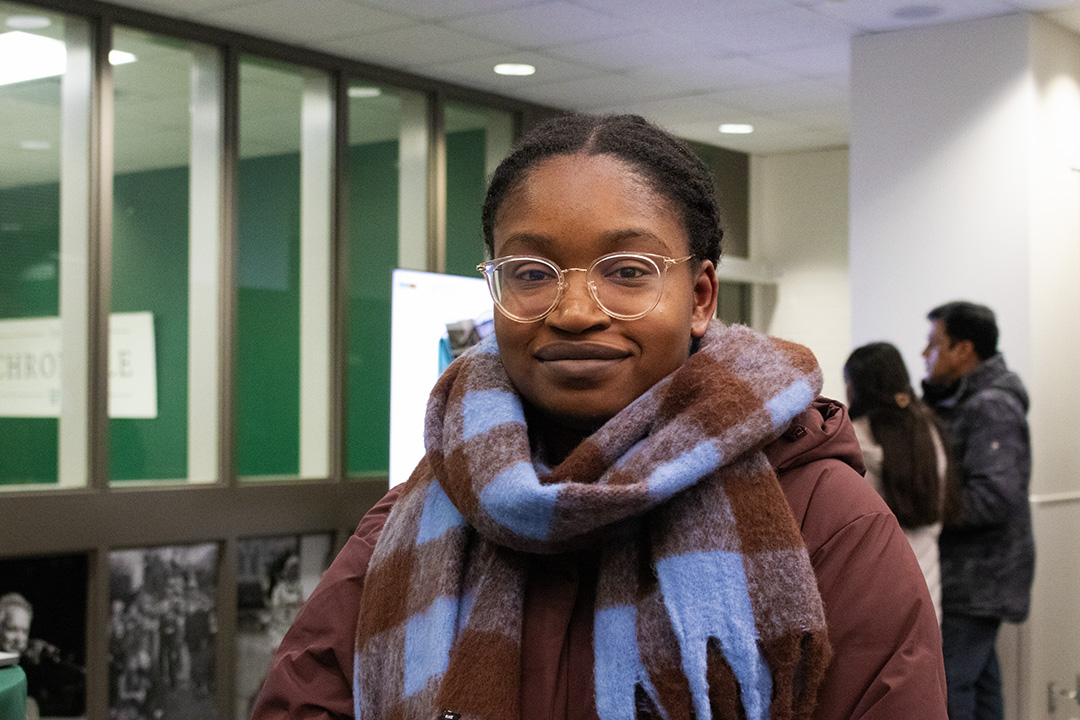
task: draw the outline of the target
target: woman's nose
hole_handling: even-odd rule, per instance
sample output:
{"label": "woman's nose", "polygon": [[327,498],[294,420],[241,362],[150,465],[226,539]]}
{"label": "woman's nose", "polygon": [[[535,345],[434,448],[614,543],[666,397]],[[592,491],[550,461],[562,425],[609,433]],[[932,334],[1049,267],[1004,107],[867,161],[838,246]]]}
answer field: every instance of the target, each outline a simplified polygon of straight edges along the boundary
{"label": "woman's nose", "polygon": [[606,325],[610,323],[610,318],[598,304],[589,290],[586,273],[576,268],[564,271],[563,291],[556,306],[547,317],[552,325],[568,331],[580,332],[598,325]]}

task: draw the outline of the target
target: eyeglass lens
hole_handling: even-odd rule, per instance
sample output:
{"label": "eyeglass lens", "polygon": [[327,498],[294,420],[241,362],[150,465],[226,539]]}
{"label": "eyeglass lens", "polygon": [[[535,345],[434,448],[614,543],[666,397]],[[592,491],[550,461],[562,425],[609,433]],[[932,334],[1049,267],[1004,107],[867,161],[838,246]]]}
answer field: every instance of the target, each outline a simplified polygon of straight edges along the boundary
{"label": "eyeglass lens", "polygon": [[[599,259],[588,269],[587,280],[593,296],[605,312],[616,317],[632,317],[642,315],[654,307],[662,292],[663,278],[659,266],[650,258],[638,255],[611,255]],[[490,273],[492,293],[497,303],[510,315],[527,320],[541,317],[551,310],[560,298],[559,268],[548,262],[537,258],[511,258],[495,266]],[[567,270],[563,282],[570,282]]]}

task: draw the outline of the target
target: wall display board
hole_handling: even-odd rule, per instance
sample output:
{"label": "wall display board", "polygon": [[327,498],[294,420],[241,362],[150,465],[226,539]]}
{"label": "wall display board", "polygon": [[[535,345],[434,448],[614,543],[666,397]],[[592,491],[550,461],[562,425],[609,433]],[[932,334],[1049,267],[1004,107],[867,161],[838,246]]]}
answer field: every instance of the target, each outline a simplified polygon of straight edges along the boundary
{"label": "wall display board", "polygon": [[424,454],[423,437],[424,417],[428,396],[443,369],[471,342],[477,341],[492,330],[493,303],[484,279],[395,269],[392,278],[390,432],[389,482],[391,487],[405,481]]}
{"label": "wall display board", "polygon": [[236,695],[235,710],[237,720],[246,720],[250,717],[255,695],[268,668],[271,656],[287,632],[302,604],[311,594],[331,560],[332,533],[314,533],[300,536],[276,536],[239,539],[237,549],[237,573]]}
{"label": "wall display board", "polygon": [[34,717],[79,717],[84,715],[86,703],[85,673],[88,559],[84,554],[2,559],[0,563],[0,652],[18,653],[27,677],[28,712],[35,712]]}
{"label": "wall display board", "polygon": [[214,703],[217,618],[218,547],[215,543],[113,551],[109,553],[109,717],[113,720],[212,720],[218,716]]}

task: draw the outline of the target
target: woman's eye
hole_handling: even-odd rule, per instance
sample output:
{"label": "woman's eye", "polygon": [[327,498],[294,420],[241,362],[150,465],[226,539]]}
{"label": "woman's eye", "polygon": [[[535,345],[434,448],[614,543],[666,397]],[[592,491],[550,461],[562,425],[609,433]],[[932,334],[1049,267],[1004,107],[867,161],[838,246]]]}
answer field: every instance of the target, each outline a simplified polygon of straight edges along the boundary
{"label": "woman's eye", "polygon": [[641,280],[655,274],[655,269],[644,262],[632,260],[623,260],[605,269],[603,273],[603,277],[605,281],[619,282],[628,281]]}
{"label": "woman's eye", "polygon": [[554,274],[551,269],[541,264],[535,263],[517,265],[512,268],[510,275],[516,283],[540,283],[554,279]]}

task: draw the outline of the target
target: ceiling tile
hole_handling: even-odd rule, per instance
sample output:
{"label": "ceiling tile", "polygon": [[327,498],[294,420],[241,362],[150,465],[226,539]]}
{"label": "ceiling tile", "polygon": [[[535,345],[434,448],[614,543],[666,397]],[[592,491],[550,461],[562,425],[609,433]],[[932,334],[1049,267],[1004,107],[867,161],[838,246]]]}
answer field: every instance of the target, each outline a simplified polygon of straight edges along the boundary
{"label": "ceiling tile", "polygon": [[630,73],[648,83],[669,84],[703,93],[720,90],[795,81],[800,78],[794,72],[759,62],[752,58],[740,56],[714,58],[697,58],[692,61],[668,64],[634,70]]}
{"label": "ceiling tile", "polygon": [[639,114],[663,124],[671,122],[699,122],[710,124],[715,128],[723,121],[741,122],[748,115],[747,111],[725,104],[716,96],[708,97],[697,95],[691,95],[634,102],[619,102],[595,108],[597,112],[607,112]]}
{"label": "ceiling tile", "polygon": [[755,56],[754,59],[765,64],[785,69],[804,77],[813,77],[847,75],[850,71],[850,43],[845,41],[831,44],[800,48],[795,50],[763,53]]}
{"label": "ceiling tile", "polygon": [[548,48],[545,52],[553,57],[616,71],[686,61],[702,54],[702,48],[685,41],[677,35],[653,31],[639,31],[623,35],[580,43]]}
{"label": "ceiling tile", "polygon": [[803,8],[789,7],[773,12],[736,18],[715,27],[715,46],[729,52],[752,54],[783,51],[797,48],[833,44],[849,40],[855,29],[841,22]]}
{"label": "ceiling tile", "polygon": [[549,0],[377,0],[348,0],[357,4],[363,4],[421,19],[443,19],[543,3]]}
{"label": "ceiling tile", "polygon": [[554,1],[496,12],[473,15],[466,18],[448,21],[446,25],[463,33],[491,39],[525,48],[533,49],[582,42],[589,40],[625,34],[639,26],[633,22],[597,12],[562,0]]}
{"label": "ceiling tile", "polygon": [[206,19],[213,24],[242,30],[253,34],[283,39],[310,47],[318,40],[355,36],[362,33],[373,33],[409,24],[412,20],[404,16],[342,0],[270,0],[266,2],[233,8],[207,14]]}
{"label": "ceiling tile", "polygon": [[741,88],[723,92],[716,94],[727,102],[738,106],[749,107],[765,113],[776,111],[827,107],[848,102],[848,91],[817,80],[806,79],[788,83]]}
{"label": "ceiling tile", "polygon": [[484,57],[512,52],[516,49],[506,44],[471,37],[448,28],[426,23],[418,23],[413,25],[351,38],[341,38],[325,42],[322,46],[329,51],[356,59],[403,69],[414,69],[438,63],[453,62],[474,57]]}
{"label": "ceiling tile", "polygon": [[1080,0],[1007,0],[1008,3],[1022,9],[1035,11],[1059,9],[1072,7],[1076,8],[1080,8]]}
{"label": "ceiling tile", "polygon": [[577,110],[587,110],[604,106],[619,102],[634,102],[674,95],[668,89],[642,83],[640,79],[616,73],[608,73],[592,77],[568,82],[548,84],[525,88],[516,91],[513,96],[532,101]]}
{"label": "ceiling tile", "polygon": [[[836,2],[832,0],[816,0],[810,9],[815,13],[847,23],[864,30],[879,32],[1002,14],[1016,11],[1004,0],[950,0],[946,2],[927,3],[916,0],[890,0],[874,2]],[[894,12],[918,7],[939,8],[939,13],[923,17],[915,16],[895,17]]]}
{"label": "ceiling tile", "polygon": [[207,12],[248,5],[259,5],[262,0],[186,0],[181,5],[173,0],[114,0],[116,4],[164,14],[171,16],[188,17],[198,17]]}
{"label": "ceiling tile", "polygon": [[[424,75],[501,94],[507,94],[518,88],[580,79],[605,74],[603,70],[585,65],[566,62],[543,53],[519,51],[452,62],[418,66],[417,71]],[[496,64],[505,62],[532,64],[536,69],[536,73],[530,76],[504,76],[496,74],[493,69]]]}

